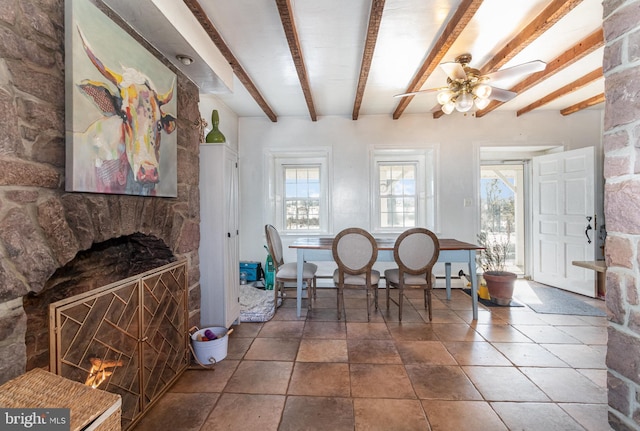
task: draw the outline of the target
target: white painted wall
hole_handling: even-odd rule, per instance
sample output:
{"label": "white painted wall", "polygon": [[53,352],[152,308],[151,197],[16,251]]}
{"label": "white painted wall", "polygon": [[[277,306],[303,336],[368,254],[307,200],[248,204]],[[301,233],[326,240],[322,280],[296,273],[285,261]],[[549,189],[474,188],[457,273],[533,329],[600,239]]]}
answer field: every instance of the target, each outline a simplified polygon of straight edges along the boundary
{"label": "white painted wall", "polygon": [[[478,203],[479,147],[484,146],[537,146],[560,145],[567,150],[596,145],[596,153],[601,155],[602,111],[586,110],[565,117],[556,112],[533,112],[517,118],[513,113],[495,111],[482,118],[464,117],[460,112],[435,120],[424,115],[404,115],[398,120],[392,120],[390,116],[362,116],[356,121],[341,117],[320,117],[316,123],[307,118],[279,117],[275,124],[265,117],[243,117],[238,119],[240,174],[240,259],[262,261],[266,258],[264,231],[264,224],[274,222],[272,214],[266,212],[265,199],[268,179],[264,161],[266,149],[289,149],[330,146],[332,150],[332,220],[333,234],[351,225],[369,229],[369,150],[371,146],[411,146],[434,144],[439,147],[438,197],[438,235],[475,243],[478,224]],[[287,247],[293,237],[282,237],[286,261],[295,260],[295,253]],[[464,199],[471,199],[472,206],[463,207]],[[437,275],[444,272],[442,268],[436,268]]]}

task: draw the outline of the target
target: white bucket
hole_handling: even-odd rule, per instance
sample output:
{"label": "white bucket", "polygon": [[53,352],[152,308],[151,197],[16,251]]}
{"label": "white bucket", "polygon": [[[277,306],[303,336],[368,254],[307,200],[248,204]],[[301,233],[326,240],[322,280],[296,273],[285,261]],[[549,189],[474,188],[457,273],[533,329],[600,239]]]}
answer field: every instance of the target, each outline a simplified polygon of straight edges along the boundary
{"label": "white bucket", "polygon": [[[191,341],[196,358],[202,365],[210,365],[221,361],[227,356],[228,340],[228,332],[226,328],[222,327],[211,327],[200,329],[191,335]],[[203,337],[206,330],[211,330],[217,337],[216,339],[207,341],[198,341],[198,337]]]}

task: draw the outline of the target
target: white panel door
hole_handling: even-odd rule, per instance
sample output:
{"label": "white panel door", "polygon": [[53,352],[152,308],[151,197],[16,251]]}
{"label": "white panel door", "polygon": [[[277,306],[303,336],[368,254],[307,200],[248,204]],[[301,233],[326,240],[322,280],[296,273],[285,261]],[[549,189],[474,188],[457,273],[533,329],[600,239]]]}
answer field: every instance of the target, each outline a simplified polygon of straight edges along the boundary
{"label": "white panel door", "polygon": [[594,230],[586,231],[588,225],[593,226],[594,220],[587,218],[595,216],[594,201],[594,147],[580,149],[533,158],[533,206],[533,277],[535,281],[592,297],[596,296],[594,277],[595,273],[573,265],[571,261],[589,261],[594,260],[595,241]]}
{"label": "white panel door", "polygon": [[201,217],[199,258],[201,298],[201,327],[216,326],[230,327],[239,317],[240,313],[239,297],[240,293],[239,277],[238,194],[238,170],[236,153],[225,145],[215,144],[201,144],[200,149],[200,211]]}
{"label": "white panel door", "polygon": [[240,316],[240,305],[239,301],[240,295],[239,264],[239,222],[238,199],[239,190],[238,177],[238,159],[236,153],[230,151],[226,151],[224,156],[226,161],[224,165],[226,183],[224,192],[225,196],[224,203],[227,214],[225,222],[227,235],[226,241],[225,266],[227,270],[225,274],[225,288],[227,289],[226,312],[226,319],[225,324],[227,328]]}

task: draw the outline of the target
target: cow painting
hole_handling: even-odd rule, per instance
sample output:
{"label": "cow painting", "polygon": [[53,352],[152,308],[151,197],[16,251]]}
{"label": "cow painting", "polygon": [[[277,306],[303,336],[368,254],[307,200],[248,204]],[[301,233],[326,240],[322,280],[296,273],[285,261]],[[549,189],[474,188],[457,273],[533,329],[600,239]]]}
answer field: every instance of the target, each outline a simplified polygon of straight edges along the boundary
{"label": "cow painting", "polygon": [[[97,110],[93,111],[96,118],[83,130],[73,130],[73,156],[75,163],[72,174],[73,189],[79,191],[153,196],[157,195],[157,186],[162,185],[165,180],[161,163],[161,140],[176,131],[176,117],[164,110],[174,96],[175,79],[162,93],[147,75],[138,69],[122,65],[106,64],[100,59],[100,54],[92,49],[79,27],[78,33],[82,48],[76,55],[82,52],[100,74],[101,80],[86,78],[74,83],[75,88],[88,99]],[[175,176],[166,180],[175,182]]]}

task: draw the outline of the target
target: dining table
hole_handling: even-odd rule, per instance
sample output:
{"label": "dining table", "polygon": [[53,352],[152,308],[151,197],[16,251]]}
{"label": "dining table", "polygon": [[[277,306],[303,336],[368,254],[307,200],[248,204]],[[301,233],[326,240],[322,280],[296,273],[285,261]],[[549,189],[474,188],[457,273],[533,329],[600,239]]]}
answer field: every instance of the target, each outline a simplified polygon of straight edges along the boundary
{"label": "dining table", "polygon": [[[478,319],[477,277],[473,276],[476,272],[476,251],[483,250],[482,246],[454,239],[438,238],[440,250],[437,262],[445,263],[445,283],[447,300],[451,300],[451,263],[467,263],[471,281],[471,296],[473,316],[473,321]],[[303,262],[333,261],[332,246],[333,238],[329,237],[310,236],[296,238],[289,247],[297,251],[297,293],[296,297],[297,317],[301,317],[301,310],[303,286]],[[376,238],[378,252],[377,261],[394,261],[393,251],[395,244],[395,238]]]}

